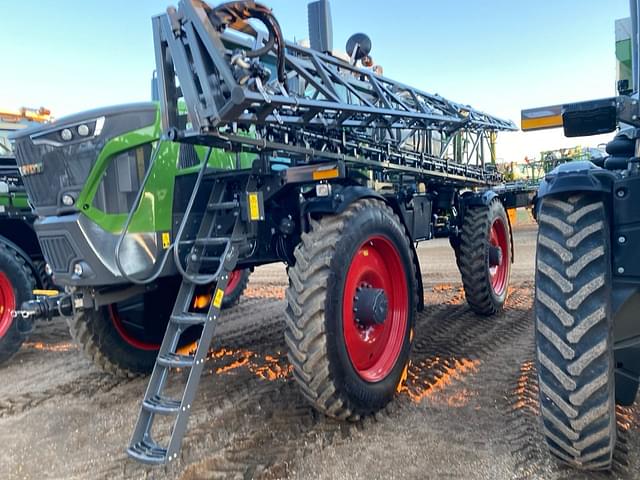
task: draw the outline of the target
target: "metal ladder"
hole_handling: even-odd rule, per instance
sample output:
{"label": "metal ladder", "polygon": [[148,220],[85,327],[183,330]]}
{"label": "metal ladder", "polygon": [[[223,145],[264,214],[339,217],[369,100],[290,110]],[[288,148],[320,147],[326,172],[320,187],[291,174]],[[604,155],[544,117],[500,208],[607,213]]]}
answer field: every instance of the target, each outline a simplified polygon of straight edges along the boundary
{"label": "metal ladder", "polygon": [[[242,218],[240,202],[236,199],[225,202],[226,183],[223,178],[215,181],[196,237],[192,240],[182,240],[182,235],[189,217],[201,180],[199,176],[175,240],[176,251],[182,245],[192,247],[186,261],[186,268],[180,267],[183,279],[143,401],[136,425],[127,451],[130,456],[142,462],[152,464],[163,464],[176,459],[184,436],[206,358],[220,314],[223,296],[231,272],[235,269],[240,251],[246,238],[248,221]],[[197,285],[217,282],[207,314],[189,312],[190,307]],[[181,399],[168,398],[163,392],[172,369],[184,369],[190,369]],[[168,415],[175,416],[168,445],[164,448],[152,438],[152,429],[156,415]],[[183,355],[176,352],[181,334],[190,326],[202,326],[202,331],[195,355]],[[216,219],[221,215],[229,215],[229,211],[235,216],[230,236],[216,236],[217,224]],[[201,273],[203,267],[210,262],[217,264],[215,274]],[[211,246],[224,250],[220,256],[207,256],[206,252]],[[256,187],[252,176],[248,178],[245,193]]]}

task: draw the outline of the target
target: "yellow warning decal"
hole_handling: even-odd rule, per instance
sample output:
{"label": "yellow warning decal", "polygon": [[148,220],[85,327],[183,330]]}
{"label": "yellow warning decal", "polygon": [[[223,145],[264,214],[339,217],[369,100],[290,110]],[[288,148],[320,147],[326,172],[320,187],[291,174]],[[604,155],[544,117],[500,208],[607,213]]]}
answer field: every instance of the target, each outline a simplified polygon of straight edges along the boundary
{"label": "yellow warning decal", "polygon": [[58,295],[60,292],[57,290],[50,290],[36,289],[32,291],[32,292],[34,296],[43,296],[52,297]]}
{"label": "yellow warning decal", "polygon": [[223,290],[219,289],[217,289],[215,293],[214,299],[213,302],[214,307],[219,308],[221,307],[222,302],[224,295],[224,294]]}
{"label": "yellow warning decal", "polygon": [[170,233],[168,232],[163,232],[162,235],[162,248],[166,250],[167,249],[170,247]]}
{"label": "yellow warning decal", "polygon": [[259,201],[257,192],[252,192],[248,194],[249,202],[249,216],[251,221],[256,221],[260,220],[260,212]]}

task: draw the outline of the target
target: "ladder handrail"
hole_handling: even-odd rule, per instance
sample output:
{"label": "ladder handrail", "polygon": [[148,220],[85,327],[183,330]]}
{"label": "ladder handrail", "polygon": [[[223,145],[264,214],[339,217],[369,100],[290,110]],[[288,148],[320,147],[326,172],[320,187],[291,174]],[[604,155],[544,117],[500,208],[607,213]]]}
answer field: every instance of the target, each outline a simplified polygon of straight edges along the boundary
{"label": "ladder handrail", "polygon": [[[179,248],[184,232],[185,227],[194,204],[201,185],[204,174],[207,168],[212,150],[212,147],[209,147],[206,158],[198,173],[194,187],[185,211],[181,223],[174,239],[174,246],[173,251],[174,261],[176,268],[181,275],[193,283],[199,285],[204,285],[216,281],[222,269],[223,264],[221,261],[215,274],[201,276],[196,274],[192,275],[186,271],[181,262]],[[220,259],[222,259],[228,254],[231,244],[230,240],[225,247],[224,252]]]}

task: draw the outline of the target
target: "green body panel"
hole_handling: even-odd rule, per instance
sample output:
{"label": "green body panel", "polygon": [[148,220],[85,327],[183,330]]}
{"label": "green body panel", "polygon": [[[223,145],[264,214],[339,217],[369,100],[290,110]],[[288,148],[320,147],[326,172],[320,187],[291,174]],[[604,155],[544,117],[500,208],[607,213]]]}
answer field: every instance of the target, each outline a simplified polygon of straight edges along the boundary
{"label": "green body panel", "polygon": [[616,50],[616,58],[622,63],[629,68],[631,68],[632,58],[632,47],[630,39],[620,41],[616,42],[615,46]]}
{"label": "green body panel", "polygon": [[6,194],[0,194],[0,206],[8,207],[12,207],[19,210],[24,210],[25,213],[30,213],[31,209],[28,203],[28,199],[26,193],[10,193]]}
{"label": "green body panel", "polygon": [[[192,174],[198,172],[202,161],[206,158],[207,147],[196,146],[196,151],[200,160],[200,165],[179,170],[179,157],[180,147],[178,143],[167,141],[160,141],[161,131],[160,114],[159,110],[154,124],[116,137],[107,142],[98,156],[84,187],[77,200],[77,204],[85,215],[103,229],[111,233],[120,234],[129,214],[108,214],[95,207],[93,201],[106,170],[112,160],[118,155],[128,150],[150,144],[159,151],[152,153],[157,155],[142,195],[140,203],[133,216],[128,229],[129,233],[155,232],[166,232],[172,230],[172,216],[175,178],[180,175]],[[212,151],[208,164],[210,168],[225,169],[236,168],[236,154],[216,149]],[[252,155],[240,154],[241,168],[249,168],[253,159]]]}

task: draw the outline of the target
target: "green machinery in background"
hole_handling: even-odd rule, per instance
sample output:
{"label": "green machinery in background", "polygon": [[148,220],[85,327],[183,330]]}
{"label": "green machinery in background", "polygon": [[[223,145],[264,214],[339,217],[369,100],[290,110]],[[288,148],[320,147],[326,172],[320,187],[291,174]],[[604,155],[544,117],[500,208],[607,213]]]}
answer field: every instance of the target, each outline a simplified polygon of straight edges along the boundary
{"label": "green machinery in background", "polygon": [[509,162],[498,164],[498,169],[503,173],[505,180],[512,181],[521,181],[536,184],[549,172],[559,165],[567,162],[576,161],[590,161],[597,162],[602,160],[607,154],[599,148],[580,146],[550,150],[540,152],[540,159],[531,159],[525,158],[524,162]]}
{"label": "green machinery in background", "polygon": [[49,120],[49,112],[45,109],[23,109],[15,112],[0,110],[0,363],[7,361],[20,347],[26,335],[31,329],[31,324],[13,318],[12,311],[22,303],[32,297],[32,291],[37,288],[50,288],[50,277],[46,274],[44,260],[33,226],[35,218],[31,211],[12,148],[8,138],[9,134]]}

